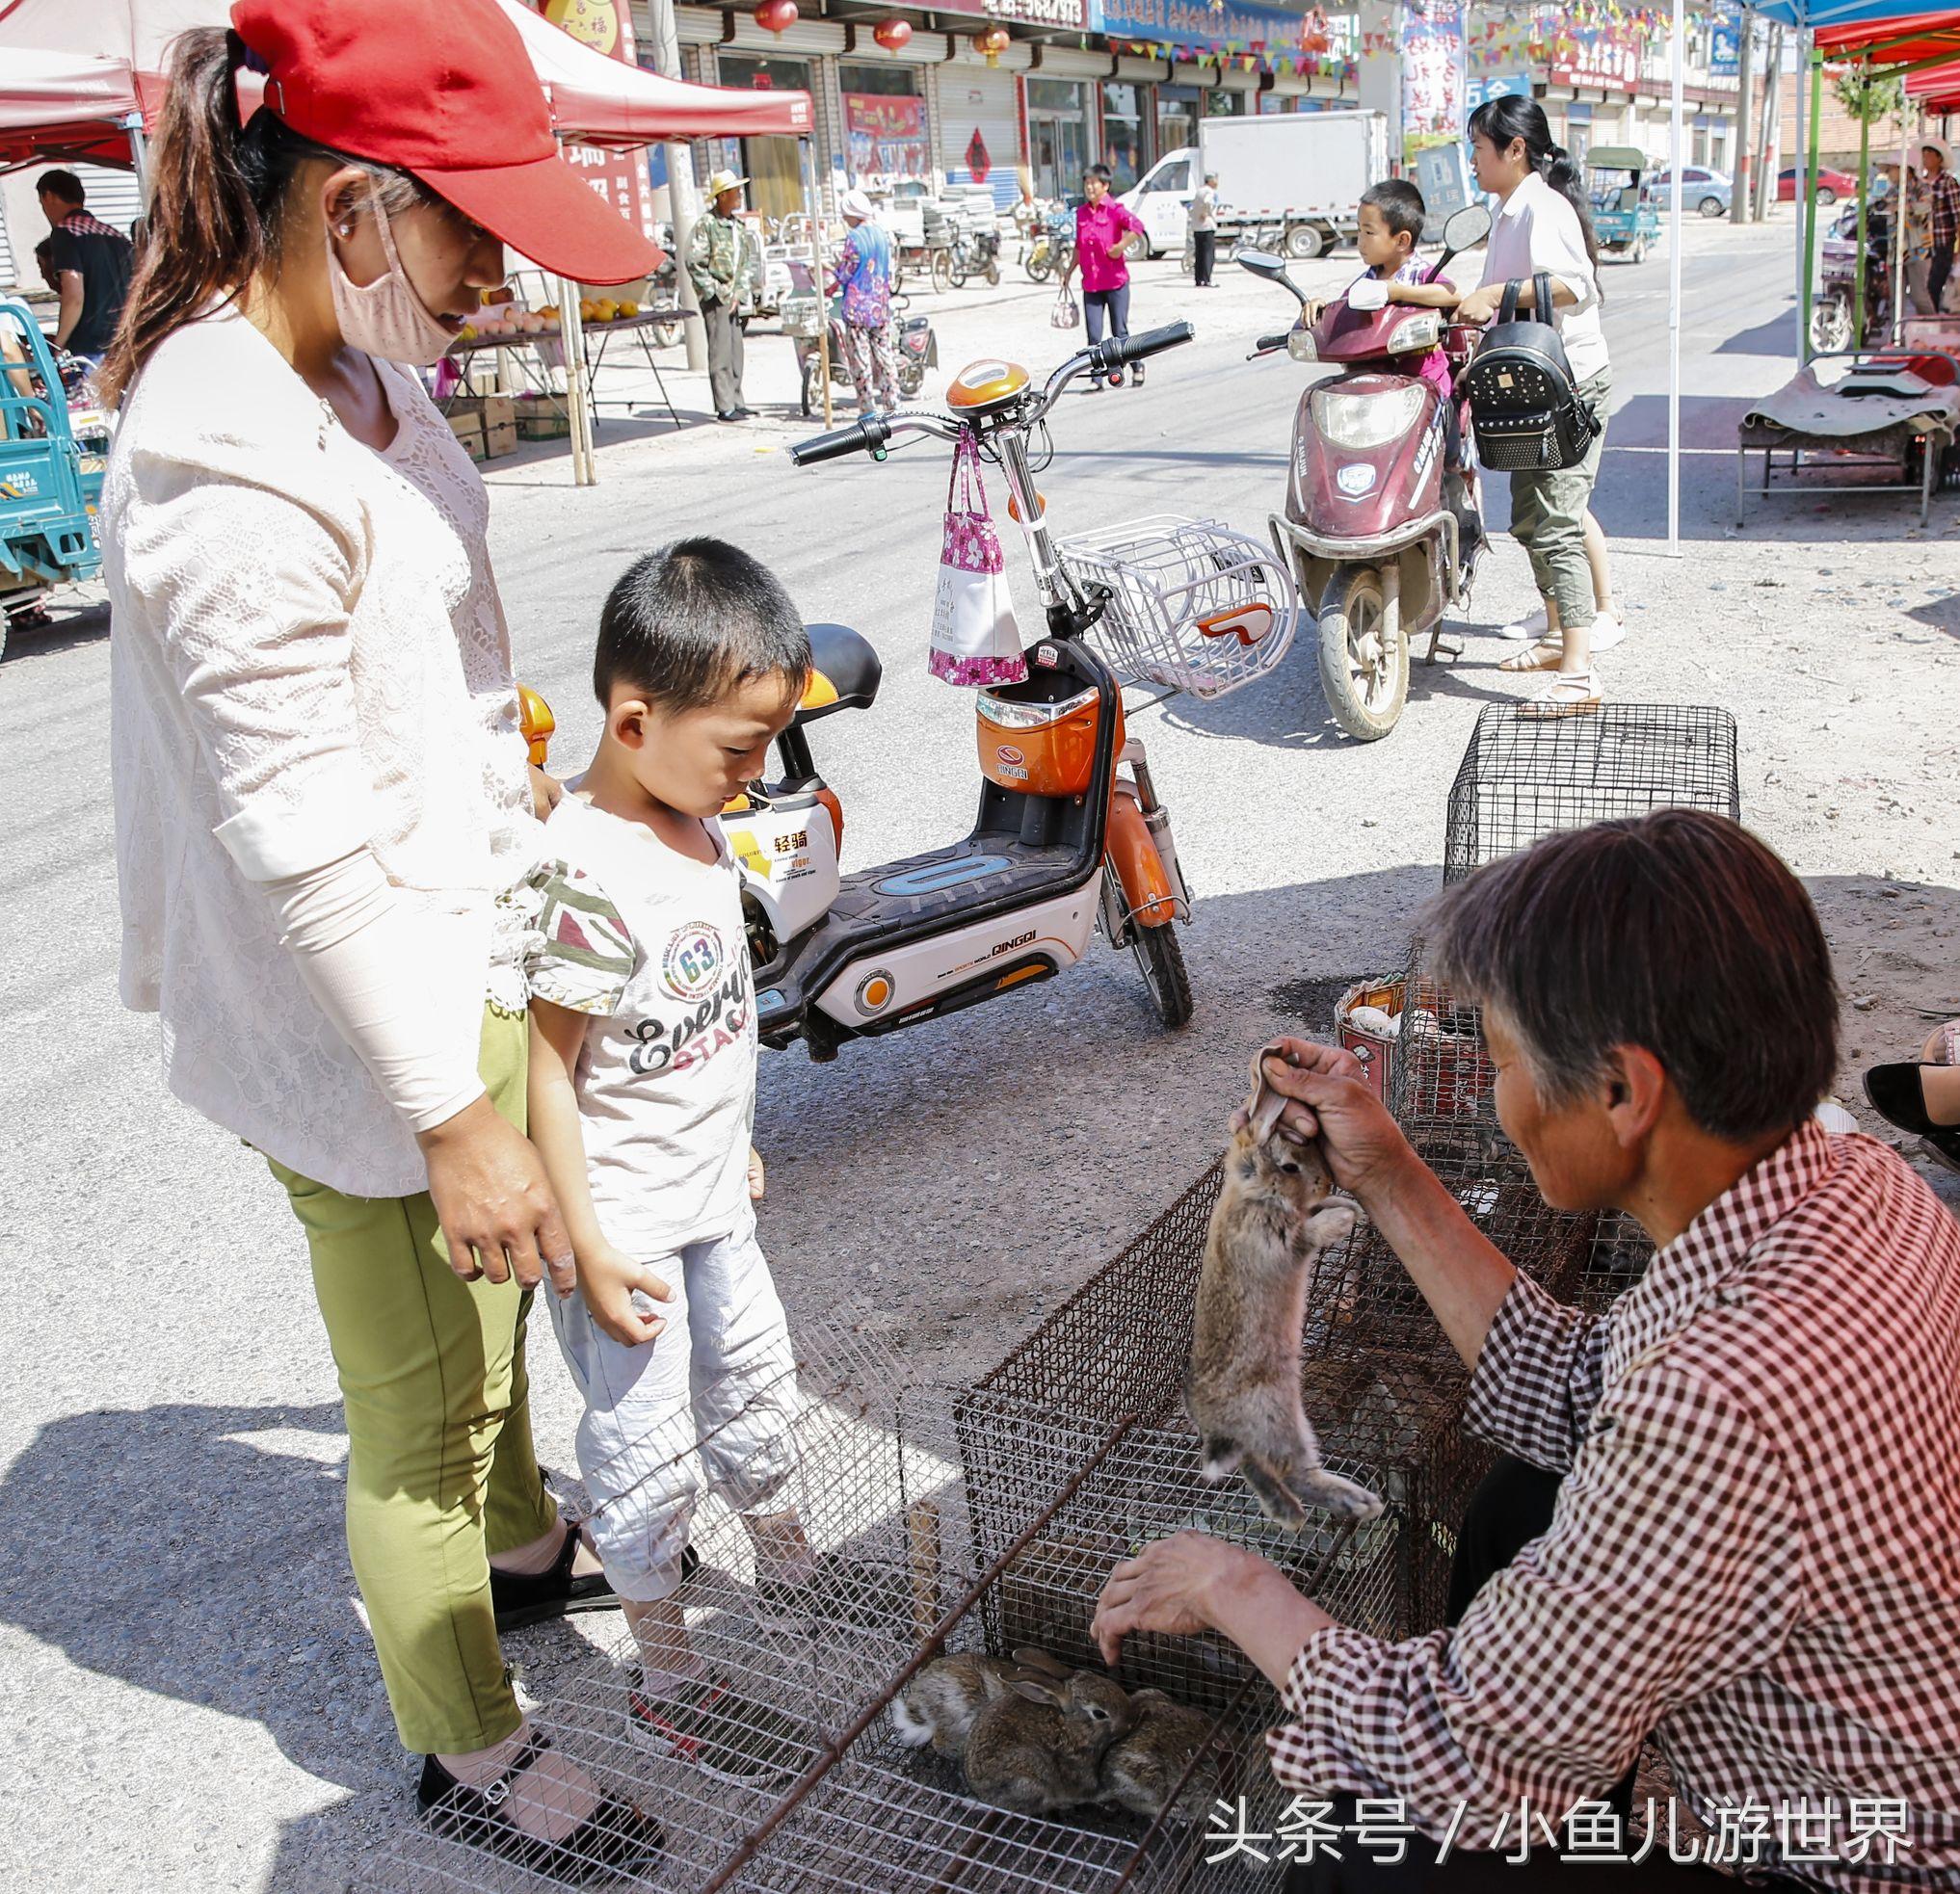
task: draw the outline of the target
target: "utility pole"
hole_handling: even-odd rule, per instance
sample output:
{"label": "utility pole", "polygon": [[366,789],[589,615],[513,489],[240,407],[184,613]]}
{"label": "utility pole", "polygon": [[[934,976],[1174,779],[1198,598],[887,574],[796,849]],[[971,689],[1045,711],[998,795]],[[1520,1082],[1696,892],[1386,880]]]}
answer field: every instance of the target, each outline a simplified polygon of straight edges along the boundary
{"label": "utility pole", "polygon": [[[698,210],[690,146],[678,141],[664,145],[676,267],[676,288],[681,308],[686,312],[682,324],[687,368],[700,373],[707,368],[704,332],[698,298],[687,265]],[[662,76],[676,80],[682,78],[673,0],[649,0],[656,67]]]}
{"label": "utility pole", "polygon": [[1732,176],[1731,222],[1740,224],[1750,221],[1754,178],[1750,165],[1751,130],[1751,92],[1756,21],[1745,7],[1740,13],[1738,39],[1738,86],[1735,116],[1735,154]]}
{"label": "utility pole", "polygon": [[1767,26],[1763,91],[1758,143],[1759,157],[1753,216],[1758,224],[1766,221],[1775,198],[1781,165],[1781,104],[1784,31],[1781,21],[1772,21]]}

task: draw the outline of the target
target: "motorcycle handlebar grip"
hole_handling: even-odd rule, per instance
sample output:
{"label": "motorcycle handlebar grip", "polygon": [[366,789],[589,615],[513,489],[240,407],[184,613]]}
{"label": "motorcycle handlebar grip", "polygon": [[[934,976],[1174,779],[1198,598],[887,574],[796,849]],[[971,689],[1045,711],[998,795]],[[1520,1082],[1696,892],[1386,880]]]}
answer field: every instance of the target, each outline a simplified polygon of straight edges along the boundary
{"label": "motorcycle handlebar grip", "polygon": [[855,453],[871,451],[883,445],[889,437],[891,430],[887,422],[878,414],[865,414],[850,426],[793,444],[788,450],[792,464],[802,468]]}
{"label": "motorcycle handlebar grip", "polygon": [[1262,353],[1280,350],[1285,348],[1289,331],[1284,331],[1280,333],[1259,338],[1256,344],[1257,351]]}
{"label": "motorcycle handlebar grip", "polygon": [[1183,344],[1195,338],[1195,328],[1189,320],[1180,321],[1125,338],[1110,338],[1097,345],[1091,353],[1096,369],[1106,371]]}

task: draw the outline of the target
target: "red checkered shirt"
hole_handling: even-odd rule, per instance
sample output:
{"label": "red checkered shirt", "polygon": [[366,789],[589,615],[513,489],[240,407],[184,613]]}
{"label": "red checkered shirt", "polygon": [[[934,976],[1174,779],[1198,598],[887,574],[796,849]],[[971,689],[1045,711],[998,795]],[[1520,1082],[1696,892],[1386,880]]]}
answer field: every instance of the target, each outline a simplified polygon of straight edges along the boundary
{"label": "red checkered shirt", "polygon": [[[1422,1832],[1480,1848],[1523,1801],[1555,1824],[1579,1800],[1604,1797],[1654,1731],[1686,1802],[1716,1831],[1725,1806],[1761,1808],[1772,1827],[1758,1867],[1853,1894],[1960,1884],[1960,1229],[1909,1167],[1879,1144],[1807,1125],[1700,1215],[1602,1318],[1561,1305],[1521,1274],[1498,1310],[1472,1374],[1465,1425],[1518,1457],[1563,1475],[1551,1526],[1481,1590],[1458,1626],[1395,1644],[1336,1626],[1306,1642],[1283,1694],[1296,1721],[1268,1734],[1276,1776],[1298,1794],[1398,1798]],[[1837,1853],[1870,1802],[1905,1803],[1906,1841],[1888,1869],[1882,1842],[1862,1862],[1778,1849],[1775,1810],[1838,1807]]]}
{"label": "red checkered shirt", "polygon": [[1930,184],[1930,213],[1933,244],[1936,249],[1954,249],[1960,234],[1960,180],[1950,171],[1943,171]]}

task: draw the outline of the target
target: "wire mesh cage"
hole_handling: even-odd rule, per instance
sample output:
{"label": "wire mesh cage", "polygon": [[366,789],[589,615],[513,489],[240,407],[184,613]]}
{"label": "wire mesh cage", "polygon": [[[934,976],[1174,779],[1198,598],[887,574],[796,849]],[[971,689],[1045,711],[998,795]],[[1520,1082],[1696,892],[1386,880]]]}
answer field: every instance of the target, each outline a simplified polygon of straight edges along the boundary
{"label": "wire mesh cage", "polygon": [[1157,685],[1205,699],[1222,696],[1270,671],[1285,657],[1301,618],[1290,576],[1262,543],[1212,520],[1161,513],[1059,540],[1056,551],[1065,571],[1077,586],[1108,592],[1107,612],[1090,637],[1125,682]]}
{"label": "wire mesh cage", "polygon": [[1545,835],[1602,820],[1642,815],[1662,807],[1685,807],[1740,818],[1735,722],[1728,710],[1707,706],[1607,703],[1590,717],[1525,720],[1509,704],[1483,708],[1448,796],[1444,857],[1444,881],[1463,880],[1479,866],[1523,849]]}

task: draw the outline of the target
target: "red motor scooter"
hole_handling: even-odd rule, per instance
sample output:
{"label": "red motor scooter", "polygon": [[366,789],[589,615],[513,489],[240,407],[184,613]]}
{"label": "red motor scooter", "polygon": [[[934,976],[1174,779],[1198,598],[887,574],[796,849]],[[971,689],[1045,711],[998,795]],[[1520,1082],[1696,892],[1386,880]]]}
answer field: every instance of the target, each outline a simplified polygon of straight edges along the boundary
{"label": "red motor scooter", "polygon": [[[1255,355],[1285,350],[1297,361],[1333,364],[1340,372],[1313,383],[1301,398],[1294,422],[1285,512],[1269,519],[1274,541],[1319,630],[1319,669],[1326,699],[1338,725],[1353,738],[1372,742],[1392,730],[1407,699],[1411,638],[1431,632],[1426,661],[1434,662],[1446,608],[1466,602],[1484,538],[1462,405],[1453,413],[1418,370],[1422,355],[1443,345],[1454,374],[1467,362],[1478,330],[1451,323],[1447,312],[1387,302],[1387,282],[1365,277],[1325,305],[1312,325],[1260,340]],[[1425,279],[1438,277],[1452,257],[1485,241],[1492,224],[1488,210],[1475,204],[1457,211],[1444,225],[1444,250]],[[1288,288],[1306,310],[1311,300],[1289,276],[1285,259],[1268,251],[1239,250],[1241,267]]]}

